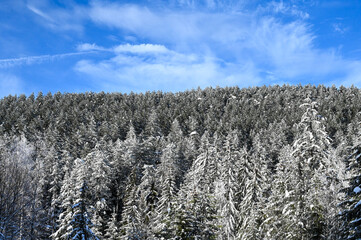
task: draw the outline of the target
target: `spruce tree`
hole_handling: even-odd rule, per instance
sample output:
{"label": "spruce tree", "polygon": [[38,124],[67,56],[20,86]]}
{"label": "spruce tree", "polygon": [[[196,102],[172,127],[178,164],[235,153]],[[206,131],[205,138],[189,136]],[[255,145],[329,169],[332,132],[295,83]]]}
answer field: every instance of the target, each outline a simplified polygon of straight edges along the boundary
{"label": "spruce tree", "polygon": [[238,173],[240,161],[239,142],[237,134],[234,130],[233,132],[229,133],[224,144],[224,148],[221,154],[220,173],[218,178],[215,183],[216,185],[215,194],[217,201],[217,217],[218,215],[220,230],[219,228],[218,239],[236,239],[237,235],[240,214],[238,209],[239,205],[239,200],[237,196],[240,190],[240,186],[238,180]]}
{"label": "spruce tree", "polygon": [[89,172],[89,181],[88,186],[91,193],[92,193],[91,202],[94,207],[93,214],[94,233],[100,238],[105,232],[106,224],[108,220],[108,214],[110,209],[109,205],[111,201],[111,191],[110,187],[111,183],[111,166],[109,161],[109,157],[102,148],[101,143],[98,143],[93,151],[86,156],[86,162],[88,166]]}
{"label": "spruce tree", "polygon": [[185,178],[185,181],[178,195],[178,205],[182,208],[180,213],[176,215],[174,224],[176,229],[176,237],[188,236],[191,239],[203,238],[204,239],[215,239],[217,228],[215,218],[216,220],[216,200],[213,195],[214,193],[214,179],[216,175],[216,153],[214,145],[209,143],[209,135],[206,131],[202,138],[201,144],[202,152],[193,163]]}
{"label": "spruce tree", "polygon": [[122,221],[120,228],[121,239],[135,239],[133,240],[140,239],[145,239],[144,236],[145,236],[144,231],[142,228],[142,223],[141,212],[139,208],[139,202],[140,194],[138,189],[138,185],[136,184],[138,176],[138,166],[134,166],[128,178],[125,190],[125,195],[123,201]]}
{"label": "spruce tree", "polygon": [[[271,221],[272,226],[268,232],[281,233],[280,238],[295,239],[321,239],[327,231],[327,222],[325,218],[328,213],[327,205],[323,198],[325,193],[330,193],[328,189],[334,187],[334,181],[338,181],[338,179],[330,180],[332,176],[326,171],[333,166],[329,153],[331,149],[330,140],[327,134],[323,123],[324,119],[319,114],[317,110],[317,103],[313,101],[308,97],[300,107],[305,110],[300,122],[297,126],[299,132],[292,146],[292,152],[289,150],[284,151],[277,168],[277,177],[272,192],[270,207],[277,206],[273,211],[274,214],[281,214],[281,221]],[[329,195],[330,198],[335,198],[335,195]],[[278,237],[270,235],[275,239]]]}
{"label": "spruce tree", "polygon": [[174,233],[174,226],[172,223],[176,209],[176,201],[177,193],[178,189],[176,185],[176,177],[178,174],[176,173],[180,171],[177,164],[178,158],[176,146],[172,142],[166,146],[161,157],[161,162],[157,169],[157,179],[158,177],[157,185],[160,191],[159,195],[160,195],[153,221],[153,230],[158,237],[162,237],[168,239],[172,237]]}
{"label": "spruce tree", "polygon": [[239,215],[238,230],[237,235],[238,239],[261,239],[260,225],[262,221],[263,211],[263,204],[265,204],[265,192],[268,190],[266,176],[269,175],[265,162],[261,159],[255,158],[256,154],[253,154],[244,147],[240,149],[240,159],[237,183],[241,186],[238,193],[239,205],[238,204]]}
{"label": "spruce tree", "polygon": [[143,175],[140,183],[138,187],[139,194],[140,196],[138,204],[140,217],[140,223],[143,233],[143,237],[147,239],[154,238],[152,231],[152,222],[154,221],[153,217],[155,213],[157,205],[158,200],[159,190],[156,185],[156,171],[154,165],[143,165]]}
{"label": "spruce tree", "polygon": [[116,212],[114,211],[110,220],[108,221],[105,236],[104,234],[104,239],[111,240],[120,240],[120,232],[118,224]]}
{"label": "spruce tree", "polygon": [[358,132],[354,135],[353,140],[353,144],[351,154],[348,158],[349,164],[348,170],[350,174],[349,182],[349,186],[346,193],[346,198],[342,204],[345,209],[342,213],[342,218],[344,221],[344,225],[342,229],[342,236],[346,239],[352,239],[352,240],[361,238],[361,176],[360,172],[361,166],[361,129],[359,126]]}
{"label": "spruce tree", "polygon": [[93,226],[91,219],[90,210],[92,207],[89,202],[90,196],[88,185],[88,170],[85,161],[81,159],[76,159],[74,169],[69,177],[67,176],[64,184],[61,189],[60,197],[62,201],[61,206],[63,210],[59,217],[59,226],[56,232],[52,234],[52,239],[76,239],[80,240],[85,239],[99,239],[92,230]]}

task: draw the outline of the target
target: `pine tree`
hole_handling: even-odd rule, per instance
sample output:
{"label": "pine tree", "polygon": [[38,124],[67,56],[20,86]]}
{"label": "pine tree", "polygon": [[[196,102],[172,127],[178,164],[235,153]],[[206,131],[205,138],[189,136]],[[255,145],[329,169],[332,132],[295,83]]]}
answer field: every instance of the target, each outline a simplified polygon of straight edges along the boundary
{"label": "pine tree", "polygon": [[172,223],[175,212],[176,204],[176,195],[178,190],[176,184],[176,177],[178,174],[176,173],[180,171],[177,164],[178,158],[176,146],[172,142],[166,146],[161,157],[161,162],[157,169],[157,174],[158,179],[157,184],[160,191],[160,196],[154,217],[153,224],[153,230],[158,237],[162,237],[167,239],[171,238],[174,231]]}
{"label": "pine tree", "polygon": [[182,210],[176,215],[173,225],[176,229],[175,237],[182,237],[186,236],[191,239],[203,238],[204,239],[215,239],[217,228],[215,218],[216,220],[216,200],[213,195],[214,193],[214,180],[216,176],[216,154],[215,147],[209,143],[209,136],[207,132],[202,137],[202,150],[204,150],[193,163],[189,172],[187,173],[184,184],[181,189],[178,195],[178,206],[182,206],[183,210],[178,208],[176,211]]}
{"label": "pine tree", "polygon": [[86,156],[86,162],[88,166],[89,172],[89,181],[88,185],[89,189],[92,194],[91,202],[94,207],[92,220],[94,225],[93,229],[95,234],[100,238],[105,232],[106,222],[108,221],[109,205],[111,201],[111,191],[110,187],[111,183],[111,167],[109,161],[109,157],[102,148],[100,141],[93,151]]}
{"label": "pine tree", "polygon": [[349,173],[346,170],[346,165],[344,161],[343,150],[343,144],[340,144],[336,149],[332,149],[328,155],[329,159],[328,167],[325,169],[325,173],[322,179],[324,186],[324,193],[322,196],[321,200],[325,207],[325,211],[324,211],[326,226],[324,235],[328,237],[328,239],[341,239],[341,235],[343,222],[340,217],[342,212],[342,207],[340,203],[345,199],[345,192],[342,190],[347,188],[348,186]]}
{"label": "pine tree", "polygon": [[219,218],[219,225],[220,227],[218,237],[220,239],[236,239],[239,221],[239,213],[238,209],[239,205],[239,199],[236,197],[240,190],[240,186],[238,182],[238,173],[240,156],[240,152],[238,151],[239,145],[238,137],[235,130],[228,135],[226,140],[224,144],[224,150],[221,155],[220,174],[216,182],[216,188],[215,192],[218,205],[217,210],[217,214]]}
{"label": "pine tree", "polygon": [[50,190],[51,184],[51,173],[52,163],[51,158],[46,158],[46,148],[45,143],[42,139],[38,139],[38,151],[36,161],[36,168],[35,166],[36,177],[32,180],[36,182],[35,184],[36,190],[33,193],[37,195],[34,203],[37,219],[32,221],[35,227],[34,228],[35,234],[37,239],[49,239],[52,232],[51,215],[51,202],[52,202]]}
{"label": "pine tree", "polygon": [[[332,159],[329,154],[331,149],[330,142],[330,138],[328,137],[323,124],[324,119],[318,114],[317,107],[317,103],[308,98],[301,106],[305,111],[298,126],[299,134],[292,147],[292,152],[286,150],[277,167],[277,178],[274,185],[271,198],[272,200],[270,206],[279,206],[272,210],[274,214],[281,214],[282,220],[274,222],[269,232],[278,233],[282,233],[281,236],[270,236],[274,239],[280,238],[295,239],[320,239],[327,233],[328,223],[325,218],[334,207],[326,205],[327,202],[334,201],[337,196],[330,191],[339,179],[328,172],[332,167],[339,166],[334,164],[337,160]],[[328,198],[333,199],[326,202],[323,195],[328,192]]]}
{"label": "pine tree", "polygon": [[255,158],[255,154],[253,154],[244,147],[240,149],[240,159],[238,177],[238,183],[241,187],[238,193],[239,203],[238,207],[239,213],[238,231],[237,234],[238,239],[261,239],[260,226],[262,220],[263,212],[263,204],[265,204],[265,193],[267,188],[267,181],[264,177],[269,175],[265,162],[260,159]]}
{"label": "pine tree", "polygon": [[298,201],[300,196],[299,195],[300,180],[297,178],[298,174],[298,166],[293,163],[293,158],[291,157],[292,149],[291,147],[287,145],[281,150],[278,164],[276,166],[276,176],[273,182],[271,190],[271,195],[265,210],[266,218],[262,224],[262,228],[261,228],[266,239],[291,239],[299,239],[298,233],[302,231],[302,226],[297,218],[297,213],[300,211]]}
{"label": "pine tree", "polygon": [[49,177],[51,179],[49,193],[50,191],[50,217],[51,215],[50,221],[50,225],[51,225],[53,229],[52,228],[53,233],[57,227],[57,223],[56,222],[59,216],[60,212],[60,207],[61,203],[60,198],[61,187],[63,183],[64,172],[63,168],[65,167],[64,162],[61,156],[61,153],[57,151],[55,147],[51,146],[45,158],[45,162],[49,162],[52,164]]}
{"label": "pine tree", "polygon": [[116,212],[114,211],[110,220],[107,225],[106,232],[104,236],[104,239],[111,240],[120,240],[120,235],[117,218]]}
{"label": "pine tree", "polygon": [[140,196],[138,204],[139,208],[140,220],[140,224],[143,232],[144,238],[149,239],[154,237],[152,231],[152,219],[155,212],[158,200],[159,191],[156,187],[156,171],[153,165],[143,165],[143,175],[139,184],[138,189]]}
{"label": "pine tree", "polygon": [[183,132],[180,125],[178,120],[176,119],[172,122],[171,129],[171,130],[166,139],[168,144],[169,143],[174,143],[176,148],[177,160],[176,164],[179,166],[180,171],[176,172],[176,181],[178,187],[182,181],[183,183],[183,177],[189,167],[187,161],[186,163],[184,154],[185,150],[185,145],[184,141]]}
{"label": "pine tree", "polygon": [[293,151],[292,156],[295,158],[299,168],[298,173],[301,184],[299,188],[300,201],[298,203],[301,209],[298,215],[299,221],[303,224],[304,232],[301,236],[310,239],[318,239],[324,234],[325,224],[326,224],[323,213],[325,209],[321,201],[321,194],[323,191],[325,186],[322,179],[329,164],[329,157],[330,139],[327,134],[323,123],[324,119],[319,114],[317,110],[317,103],[312,101],[309,97],[300,107],[306,110],[302,117],[299,125],[300,135],[293,145]]}
{"label": "pine tree", "polygon": [[115,203],[115,208],[118,215],[122,215],[123,201],[124,195],[127,195],[126,191],[127,181],[129,176],[131,172],[136,170],[137,172],[134,179],[134,184],[138,185],[140,180],[139,165],[139,154],[141,147],[133,126],[130,124],[130,128],[124,141],[120,141],[119,139],[115,142],[111,152],[112,152],[113,158],[111,164],[113,167],[113,181],[115,184],[110,188],[113,193],[113,199]]}
{"label": "pine tree", "polygon": [[59,228],[52,236],[53,239],[91,239],[99,239],[92,231],[93,224],[92,224],[89,210],[93,207],[89,203],[90,194],[88,186],[88,179],[86,163],[80,159],[76,159],[74,169],[69,177],[67,176],[61,190],[60,197],[62,201],[61,206],[63,210],[59,217]]}
{"label": "pine tree", "polygon": [[120,229],[121,239],[132,239],[136,240],[141,239],[145,239],[144,236],[145,235],[142,226],[141,212],[139,208],[139,201],[140,195],[137,184],[136,184],[138,176],[138,166],[134,166],[128,178],[128,179],[125,191],[125,195],[123,200],[124,204],[122,214],[122,221]]}
{"label": "pine tree", "polygon": [[344,225],[342,229],[342,235],[344,239],[350,239],[352,240],[361,238],[361,176],[360,172],[361,166],[361,128],[359,127],[357,134],[353,138],[353,144],[351,154],[348,158],[349,160],[349,165],[348,170],[351,175],[349,179],[349,186],[346,193],[346,198],[343,203],[343,207],[346,209],[342,213],[342,218],[344,221]]}
{"label": "pine tree", "polygon": [[188,171],[196,157],[199,155],[200,137],[200,130],[197,122],[195,118],[191,116],[188,121],[189,134],[185,139],[184,154],[185,158],[183,163],[187,165],[185,168],[185,171]]}

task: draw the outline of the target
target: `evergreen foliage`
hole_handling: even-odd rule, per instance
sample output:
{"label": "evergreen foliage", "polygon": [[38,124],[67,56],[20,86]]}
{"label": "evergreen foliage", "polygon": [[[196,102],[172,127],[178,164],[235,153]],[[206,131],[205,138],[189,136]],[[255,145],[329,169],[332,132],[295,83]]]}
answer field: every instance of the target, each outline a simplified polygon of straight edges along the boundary
{"label": "evergreen foliage", "polygon": [[361,177],[360,173],[361,149],[361,91],[356,87],[292,86],[279,86],[246,88],[206,88],[177,93],[147,92],[142,94],[100,93],[67,93],[9,96],[0,100],[0,239],[212,239],[361,239]]}

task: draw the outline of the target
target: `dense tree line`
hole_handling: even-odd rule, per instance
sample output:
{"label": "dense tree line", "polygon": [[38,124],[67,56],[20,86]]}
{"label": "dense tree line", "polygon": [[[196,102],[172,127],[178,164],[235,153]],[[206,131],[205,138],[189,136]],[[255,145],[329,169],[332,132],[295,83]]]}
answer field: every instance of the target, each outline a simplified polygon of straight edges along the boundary
{"label": "dense tree line", "polygon": [[101,93],[29,95],[9,96],[0,100],[0,239],[357,239],[361,237],[361,91],[357,88],[309,86],[279,86],[246,88],[208,88],[176,93],[149,92],[140,94]]}

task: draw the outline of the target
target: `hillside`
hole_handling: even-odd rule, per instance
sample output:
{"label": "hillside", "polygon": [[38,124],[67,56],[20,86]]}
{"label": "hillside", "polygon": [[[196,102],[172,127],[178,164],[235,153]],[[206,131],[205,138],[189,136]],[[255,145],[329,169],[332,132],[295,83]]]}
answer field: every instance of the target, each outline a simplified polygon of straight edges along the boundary
{"label": "hillside", "polygon": [[361,190],[359,185],[361,153],[361,90],[355,87],[285,86],[243,88],[209,88],[176,93],[150,92],[137,94],[107,93],[66,93],[8,96],[0,100],[0,239],[86,239],[356,239],[361,238],[361,212]]}

